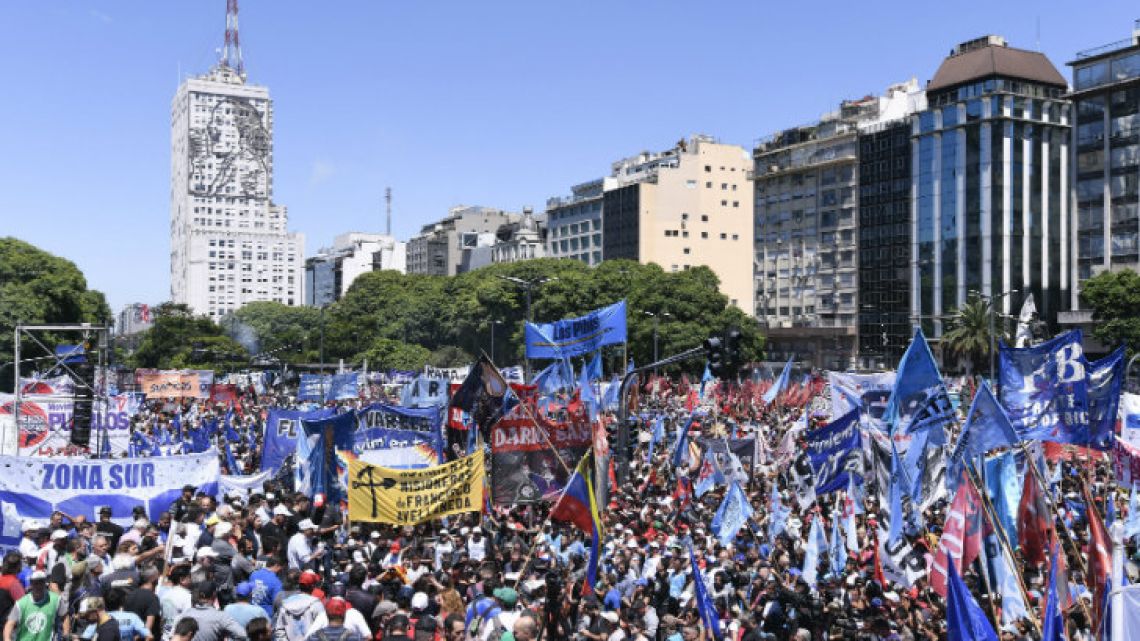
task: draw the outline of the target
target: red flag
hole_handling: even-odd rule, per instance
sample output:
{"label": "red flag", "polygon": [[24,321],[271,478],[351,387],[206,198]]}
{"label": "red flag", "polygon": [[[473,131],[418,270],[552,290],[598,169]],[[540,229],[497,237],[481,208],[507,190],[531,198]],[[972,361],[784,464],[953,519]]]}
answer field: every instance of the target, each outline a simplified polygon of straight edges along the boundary
{"label": "red flag", "polygon": [[963,479],[947,514],[944,529],[930,569],[929,579],[932,587],[940,596],[947,597],[948,563],[953,562],[959,573],[973,562],[978,555],[982,544],[984,519],[981,501],[972,483],[967,482]]}
{"label": "red flag", "polygon": [[[1017,527],[1022,556],[1028,566],[1044,566],[1047,558],[1046,551],[1052,527],[1052,521],[1041,489],[1036,479],[1036,474],[1030,471],[1025,476],[1023,491],[1017,517]],[[1035,464],[1030,460],[1029,465]]]}
{"label": "red flag", "polygon": [[1086,485],[1084,491],[1088,512],[1087,514],[1090,526],[1090,537],[1087,556],[1088,560],[1088,574],[1086,578],[1088,588],[1093,594],[1093,630],[1099,630],[1103,614],[1103,606],[1105,602],[1104,593],[1109,577],[1111,565],[1111,553],[1112,545],[1104,525]]}

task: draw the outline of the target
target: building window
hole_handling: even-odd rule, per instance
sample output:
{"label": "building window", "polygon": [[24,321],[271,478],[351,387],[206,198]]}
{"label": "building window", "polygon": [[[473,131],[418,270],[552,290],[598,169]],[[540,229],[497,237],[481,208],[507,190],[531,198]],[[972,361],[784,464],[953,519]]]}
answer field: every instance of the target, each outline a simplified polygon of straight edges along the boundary
{"label": "building window", "polygon": [[[686,247],[684,248],[683,249],[683,253],[687,255],[690,254],[690,248]],[[686,268],[687,270],[687,265]]]}
{"label": "building window", "polygon": [[702,215],[701,218],[701,222],[708,222],[708,215]]}
{"label": "building window", "polygon": [[726,240],[727,238],[727,234],[725,233],[721,233],[720,235],[720,239],[722,240]]}
{"label": "building window", "polygon": [[707,173],[711,173],[712,167],[709,165],[705,165],[704,167],[704,171]]}
{"label": "building window", "polygon": [[708,237],[708,232],[701,232],[701,238],[703,239],[707,239]]}

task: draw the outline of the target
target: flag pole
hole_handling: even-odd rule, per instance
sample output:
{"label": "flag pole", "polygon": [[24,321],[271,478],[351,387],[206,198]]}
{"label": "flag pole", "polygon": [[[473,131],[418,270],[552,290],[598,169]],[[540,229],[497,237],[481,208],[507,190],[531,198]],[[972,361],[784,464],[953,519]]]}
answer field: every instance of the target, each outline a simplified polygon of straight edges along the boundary
{"label": "flag pole", "polygon": [[[545,429],[538,422],[528,404],[520,398],[519,403],[527,417],[535,426],[553,452],[556,458],[564,470],[568,475],[572,473],[550,439]],[[485,352],[481,352],[483,358],[487,359],[495,373],[503,382],[509,392],[510,388],[508,384],[499,372],[498,368]]]}
{"label": "flag pole", "polygon": [[[1005,562],[1008,557],[1011,565],[1010,569],[1017,578],[1023,601],[1026,605],[1026,611],[1030,620],[1040,636],[1042,632],[1041,627],[1032,608],[1028,607],[1030,602],[1022,574],[1013,563],[1014,557],[1011,544],[1008,540],[1004,529],[996,518],[996,510],[992,504],[987,492],[981,491],[968,465],[966,468],[969,482],[973,485],[975,490],[982,499],[983,507],[983,513],[997,534],[997,538],[1004,552],[1001,562]],[[983,549],[985,545],[983,536]],[[992,595],[990,599],[992,607]]]}

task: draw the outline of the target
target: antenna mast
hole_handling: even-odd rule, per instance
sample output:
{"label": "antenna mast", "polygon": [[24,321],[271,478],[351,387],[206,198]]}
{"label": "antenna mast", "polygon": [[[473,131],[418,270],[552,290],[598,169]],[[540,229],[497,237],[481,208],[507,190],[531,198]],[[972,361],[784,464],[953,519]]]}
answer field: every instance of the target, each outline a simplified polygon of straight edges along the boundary
{"label": "antenna mast", "polygon": [[226,25],[224,40],[224,47],[221,60],[222,64],[236,70],[239,74],[244,76],[244,69],[240,44],[238,24],[238,0],[227,0]]}
{"label": "antenna mast", "polygon": [[391,215],[392,191],[390,187],[386,187],[385,191],[386,209],[386,234],[391,236]]}

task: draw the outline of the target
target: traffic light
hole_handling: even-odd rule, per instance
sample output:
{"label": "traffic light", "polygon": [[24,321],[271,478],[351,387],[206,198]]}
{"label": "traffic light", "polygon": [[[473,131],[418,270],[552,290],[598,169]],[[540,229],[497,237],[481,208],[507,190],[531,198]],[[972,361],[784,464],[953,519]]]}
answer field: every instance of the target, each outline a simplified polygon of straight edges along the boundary
{"label": "traffic light", "polygon": [[703,344],[706,354],[709,371],[714,377],[721,378],[727,378],[728,371],[725,346],[722,336],[712,335],[705,340]]}
{"label": "traffic light", "polygon": [[724,339],[726,355],[726,362],[728,369],[734,376],[741,371],[745,363],[745,358],[742,344],[743,338],[743,334],[738,327],[731,327],[726,330]]}

